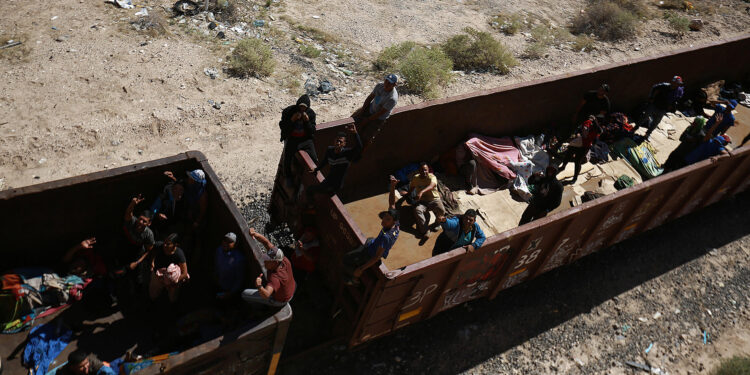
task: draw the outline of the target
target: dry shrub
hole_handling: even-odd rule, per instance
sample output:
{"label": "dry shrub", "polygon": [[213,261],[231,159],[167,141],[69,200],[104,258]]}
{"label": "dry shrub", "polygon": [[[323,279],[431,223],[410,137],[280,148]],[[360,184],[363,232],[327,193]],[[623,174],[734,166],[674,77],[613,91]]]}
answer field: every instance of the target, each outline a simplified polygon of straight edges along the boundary
{"label": "dry shrub", "polygon": [[591,2],[584,11],[573,20],[572,29],[575,34],[593,34],[603,40],[614,41],[629,39],[637,35],[639,23],[638,16],[631,11],[624,8],[616,2],[611,0]]}
{"label": "dry shrub", "polygon": [[710,375],[745,375],[750,374],[750,357],[745,357],[735,356],[730,359],[725,359],[716,367],[711,371]]}
{"label": "dry shrub", "polygon": [[[213,12],[215,16],[216,20],[223,22],[231,23],[235,23],[241,20],[240,11],[239,7],[235,1],[236,0],[218,0],[209,6],[209,10]],[[202,4],[203,0],[198,2]]]}
{"label": "dry shrub", "polygon": [[452,37],[442,44],[442,48],[445,53],[453,62],[454,68],[465,70],[493,70],[502,74],[508,73],[511,67],[517,65],[517,61],[513,55],[503,44],[492,37],[492,35],[486,32],[481,32],[471,28],[465,28],[465,34],[460,34]]}
{"label": "dry shrub", "polygon": [[338,41],[338,38],[324,31],[320,30],[316,28],[303,25],[295,25],[294,27],[301,32],[309,37],[318,41],[322,43],[334,43]]}
{"label": "dry shrub", "polygon": [[313,46],[307,45],[302,45],[300,48],[300,53],[304,56],[310,58],[316,58],[320,56],[322,51],[318,49]]}
{"label": "dry shrub", "polygon": [[674,31],[679,35],[683,35],[689,31],[690,19],[675,12],[671,12],[667,11],[669,12],[665,12],[664,17],[668,22],[670,28]]}
{"label": "dry shrub", "polygon": [[493,28],[502,32],[508,35],[513,35],[522,29],[524,25],[523,18],[520,14],[514,13],[509,14],[505,13],[499,13],[490,19],[490,24]]}
{"label": "dry shrub", "polygon": [[595,42],[594,38],[590,37],[591,36],[584,34],[576,36],[572,43],[572,47],[574,51],[583,52],[592,52],[595,48]]}
{"label": "dry shrub", "polygon": [[270,47],[261,40],[254,38],[248,38],[240,41],[234,50],[229,60],[229,64],[231,72],[239,77],[252,76],[261,77],[268,76],[273,73],[276,63],[273,57]]}
{"label": "dry shrub", "polygon": [[404,78],[406,87],[409,91],[427,98],[433,98],[439,96],[440,88],[449,82],[451,78],[452,63],[442,50],[435,48],[429,48],[411,41],[407,41],[387,48],[379,55],[374,64],[377,69],[386,72],[396,72]]}

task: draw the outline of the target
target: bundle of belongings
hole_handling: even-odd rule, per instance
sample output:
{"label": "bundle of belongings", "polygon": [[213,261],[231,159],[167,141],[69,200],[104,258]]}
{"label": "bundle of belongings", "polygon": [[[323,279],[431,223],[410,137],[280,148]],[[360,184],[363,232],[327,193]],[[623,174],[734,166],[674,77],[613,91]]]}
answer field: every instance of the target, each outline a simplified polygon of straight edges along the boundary
{"label": "bundle of belongings", "polygon": [[664,170],[654,156],[656,152],[654,148],[649,142],[644,140],[638,143],[630,137],[617,141],[612,147],[612,151],[613,155],[621,157],[629,162],[639,173],[644,179],[648,179],[656,177],[662,174]]}
{"label": "bundle of belongings", "polygon": [[18,269],[2,276],[2,289],[0,293],[0,327],[3,333],[17,333],[29,327],[35,319],[49,315],[66,307],[70,302],[80,300],[83,295],[83,289],[92,279],[83,279],[79,276],[73,275],[62,277],[48,270],[38,269]]}
{"label": "bundle of belongings", "polygon": [[486,194],[507,187],[523,201],[527,201],[531,198],[531,194],[528,183],[528,177],[537,172],[544,171],[549,164],[549,155],[541,149],[544,141],[544,136],[533,137],[535,136],[509,138],[511,137],[497,138],[475,134],[471,134],[469,140],[465,142],[466,149],[472,154],[472,158],[477,162],[477,185],[481,193]]}

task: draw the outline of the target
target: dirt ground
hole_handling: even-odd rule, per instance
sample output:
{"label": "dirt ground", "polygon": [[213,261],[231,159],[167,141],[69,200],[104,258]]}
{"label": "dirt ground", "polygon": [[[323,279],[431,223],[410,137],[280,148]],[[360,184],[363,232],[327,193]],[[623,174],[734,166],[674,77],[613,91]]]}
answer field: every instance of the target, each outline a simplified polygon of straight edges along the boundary
{"label": "dirt ground", "polygon": [[[34,0],[0,0],[0,45],[12,38],[24,44],[0,50],[0,190],[29,185],[163,157],[191,149],[204,152],[234,200],[243,207],[269,192],[283,144],[278,141],[278,117],[282,108],[294,102],[306,83],[329,80],[337,90],[312,98],[320,123],[346,117],[357,107],[381,76],[372,70],[372,60],[385,47],[408,39],[430,44],[441,41],[469,26],[492,32],[519,57],[521,64],[504,77],[480,72],[457,72],[452,83],[442,91],[445,97],[715,41],[750,31],[750,4],[743,0],[710,1],[716,13],[700,17],[709,24],[702,30],[679,37],[670,31],[666,21],[657,16],[643,24],[637,38],[616,44],[597,42],[593,52],[580,52],[553,46],[544,58],[533,60],[520,57],[530,40],[528,34],[504,35],[492,30],[488,18],[498,12],[529,12],[563,26],[586,5],[584,0],[530,1],[435,0],[431,1],[368,0],[241,1],[243,11],[234,23],[221,22],[216,30],[209,30],[207,15],[173,18],[171,0],[134,0],[136,9],[121,9],[100,0],[62,0],[51,3]],[[222,69],[236,40],[257,35],[271,44],[278,64],[274,74],[266,78],[233,78]],[[738,315],[745,322],[744,329],[734,329],[737,339],[724,334],[709,348],[738,348],[737,342],[747,342],[747,315]],[[134,14],[143,7],[165,30],[138,31],[130,24],[142,18]],[[299,53],[301,43],[322,48],[321,57],[307,58]],[[565,355],[588,361],[580,352],[591,341],[580,339],[578,348]],[[400,106],[422,101],[415,95],[401,95]],[[738,239],[727,246],[748,250],[748,239]],[[572,319],[585,326],[587,317],[596,312],[583,312]],[[530,345],[523,340],[511,352],[524,353]],[[549,327],[539,335],[561,334],[558,327]],[[735,298],[747,308],[746,289]],[[204,70],[217,69],[217,78],[212,80]],[[482,373],[480,361],[473,361],[473,372]],[[735,266],[743,268],[747,276],[747,257]],[[264,26],[253,27],[252,20],[264,20]],[[216,38],[217,30],[226,32],[226,39]],[[603,347],[614,348],[619,343],[603,342]],[[221,104],[220,110],[213,107],[209,100]],[[459,366],[443,372],[470,368]],[[647,288],[633,285],[635,291]]]}

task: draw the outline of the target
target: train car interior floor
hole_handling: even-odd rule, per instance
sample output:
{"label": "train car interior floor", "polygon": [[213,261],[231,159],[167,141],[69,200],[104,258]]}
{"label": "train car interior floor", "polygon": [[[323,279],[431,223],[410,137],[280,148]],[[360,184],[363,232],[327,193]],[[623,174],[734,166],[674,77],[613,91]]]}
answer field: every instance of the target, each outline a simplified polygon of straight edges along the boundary
{"label": "train car interior floor", "polygon": [[[458,203],[457,213],[470,208],[478,210],[479,214],[477,219],[487,238],[517,227],[527,203],[514,198],[509,189],[503,189],[487,195],[469,195],[462,189],[451,192]],[[629,162],[621,158],[614,159],[610,158],[608,162],[596,164],[588,163],[583,165],[579,177],[575,183],[565,186],[561,205],[549,214],[563,211],[581,204],[581,196],[588,191],[606,195],[616,192],[615,181],[623,174],[631,177],[636,184],[643,182],[643,178]],[[432,257],[435,242],[440,232],[432,233],[427,241],[422,244],[416,233],[413,210],[407,203],[401,207],[401,233],[384,264],[390,269],[398,269]],[[695,118],[671,113],[665,116],[649,140],[655,151],[654,157],[662,165],[669,156],[680,144],[680,136]],[[365,235],[372,236],[380,231],[380,224],[376,214],[388,206],[388,192],[384,193],[345,203],[345,208]],[[733,141],[729,148],[740,143],[750,132],[750,108],[740,105],[735,110],[736,124],[727,131]],[[574,163],[569,163],[565,169],[560,171],[557,176],[560,180],[572,177],[574,172]],[[438,175],[438,178],[450,179],[455,176]],[[641,127],[636,133],[642,135],[647,130]],[[711,115],[714,111],[707,109],[706,114]],[[431,215],[431,223],[435,223],[435,216]]]}

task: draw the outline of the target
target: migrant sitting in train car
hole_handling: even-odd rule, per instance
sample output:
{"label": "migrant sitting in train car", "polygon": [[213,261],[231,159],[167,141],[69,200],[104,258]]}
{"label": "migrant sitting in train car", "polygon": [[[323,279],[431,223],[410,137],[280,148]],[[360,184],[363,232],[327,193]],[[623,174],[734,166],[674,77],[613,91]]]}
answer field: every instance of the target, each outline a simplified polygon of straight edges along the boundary
{"label": "migrant sitting in train car", "polygon": [[216,249],[215,256],[215,268],[216,280],[219,291],[217,292],[216,297],[219,301],[228,301],[236,299],[239,295],[246,277],[247,260],[245,254],[240,250],[235,248],[237,237],[235,233],[229,232],[222,237],[221,245]]}
{"label": "migrant sitting in train car", "polygon": [[640,119],[637,123],[637,127],[645,127],[648,129],[645,135],[645,139],[648,139],[653,131],[659,124],[666,113],[675,111],[677,102],[681,99],[684,93],[684,82],[680,76],[674,76],[670,82],[665,82],[659,83],[653,86],[649,94],[649,99],[648,104]]}
{"label": "migrant sitting in train car", "polygon": [[292,298],[296,289],[292,266],[288,258],[285,257],[282,251],[275,246],[265,237],[250,227],[249,232],[250,236],[261,242],[267,251],[263,253],[263,262],[268,274],[266,277],[262,273],[256,278],[255,283],[257,289],[245,289],[241,295],[243,300],[252,304],[259,304],[276,307],[280,307],[286,305]]}
{"label": "migrant sitting in train car", "polygon": [[663,165],[665,172],[676,170],[685,166],[685,157],[702,143],[706,135],[706,129],[705,127],[707,120],[704,116],[696,116],[690,126],[681,134],[680,139],[681,143],[676,149],[671,152],[668,158]]}
{"label": "migrant sitting in train car", "polygon": [[152,300],[156,300],[166,288],[170,302],[174,303],[177,299],[177,295],[180,286],[190,279],[188,271],[186,258],[183,251],[178,245],[178,234],[172,233],[162,242],[157,243],[152,251],[153,253],[150,266],[151,276],[149,286],[149,295]]}
{"label": "migrant sitting in train car", "polygon": [[347,277],[345,282],[349,285],[358,285],[360,276],[363,272],[371,267],[379,265],[382,259],[387,258],[390,250],[393,246],[398,238],[400,232],[399,213],[396,207],[395,190],[398,180],[394,176],[390,176],[390,183],[389,204],[388,209],[379,213],[382,228],[376,238],[368,238],[364,245],[344,255],[343,262],[344,270]]}
{"label": "migrant sitting in train car", "polygon": [[363,138],[365,148],[372,144],[388,118],[398,102],[398,93],[396,89],[398,78],[395,74],[389,74],[385,78],[383,83],[378,83],[360,108],[355,111],[352,115],[355,125],[359,127]]}
{"label": "migrant sitting in train car", "polygon": [[596,117],[590,115],[587,120],[582,123],[577,134],[571,141],[564,157],[562,165],[560,169],[564,169],[569,161],[574,161],[575,165],[575,171],[572,180],[564,182],[567,184],[572,184],[576,182],[581,170],[582,164],[586,163],[586,158],[592,146],[602,133],[602,129]]}
{"label": "migrant sitting in train car", "polygon": [[729,153],[726,146],[731,143],[731,138],[726,134],[714,137],[702,143],[694,150],[685,157],[685,162],[687,165],[696,163],[700,161],[705,160],[718,155],[728,155]]}
{"label": "migrant sitting in train car", "polygon": [[67,363],[54,373],[57,375],[88,375],[101,374],[105,375],[118,373],[113,369],[111,368],[109,363],[101,361],[94,355],[79,349],[69,354]]}
{"label": "migrant sitting in train car", "polygon": [[461,247],[463,247],[468,252],[472,252],[483,244],[486,239],[485,235],[481,228],[476,221],[477,211],[469,208],[463,215],[448,218],[441,216],[438,220],[441,224],[443,231],[438,237],[433,252],[433,256]]}
{"label": "migrant sitting in train car", "polygon": [[558,207],[561,202],[564,189],[562,184],[556,177],[558,171],[556,167],[549,165],[544,174],[540,172],[533,174],[528,180],[532,194],[528,207],[523,212],[519,225],[521,225],[546,216],[550,212]]}
{"label": "migrant sitting in train car", "polygon": [[718,101],[713,102],[715,111],[706,124],[706,137],[713,137],[722,135],[731,127],[735,125],[735,118],[732,112],[738,104],[737,100],[731,99],[730,100]]}
{"label": "migrant sitting in train car", "polygon": [[362,150],[362,142],[354,124],[346,128],[355,138],[355,146],[351,148],[346,147],[347,143],[347,134],[342,132],[338,133],[333,146],[329,146],[322,162],[312,173],[316,173],[326,166],[330,164],[330,169],[328,174],[322,183],[308,187],[306,193],[310,204],[315,194],[335,194],[338,190],[342,188],[346,173],[351,163],[359,158]]}
{"label": "migrant sitting in train car", "polygon": [[419,172],[412,177],[408,187],[408,191],[404,190],[399,193],[406,198],[407,202],[413,206],[417,229],[416,237],[425,240],[429,237],[429,230],[428,226],[429,220],[429,211],[433,212],[438,217],[445,215],[445,209],[437,188],[437,179],[435,175],[431,173],[427,162],[420,162]]}
{"label": "migrant sitting in train car", "polygon": [[608,84],[604,83],[596,90],[592,90],[585,93],[581,102],[576,110],[572,120],[575,125],[579,124],[586,120],[590,116],[598,117],[603,120],[609,113],[611,109],[611,104],[608,95],[610,88]]}
{"label": "migrant sitting in train car", "polygon": [[316,165],[318,161],[314,143],[314,134],[316,130],[316,114],[310,106],[311,102],[309,96],[305,94],[300,97],[295,104],[285,108],[282,112],[281,119],[279,125],[281,132],[280,141],[284,143],[283,158],[283,170],[288,183],[291,181],[292,172],[291,168],[294,157],[297,151],[302,150],[306,152]]}

